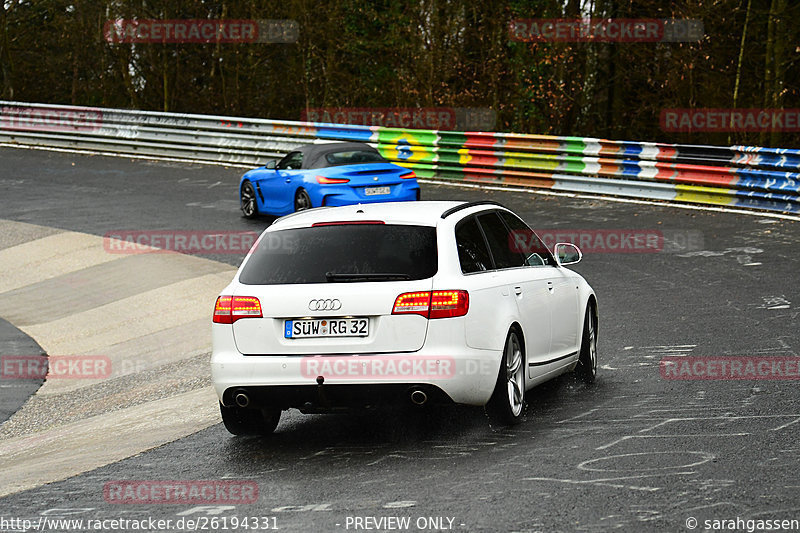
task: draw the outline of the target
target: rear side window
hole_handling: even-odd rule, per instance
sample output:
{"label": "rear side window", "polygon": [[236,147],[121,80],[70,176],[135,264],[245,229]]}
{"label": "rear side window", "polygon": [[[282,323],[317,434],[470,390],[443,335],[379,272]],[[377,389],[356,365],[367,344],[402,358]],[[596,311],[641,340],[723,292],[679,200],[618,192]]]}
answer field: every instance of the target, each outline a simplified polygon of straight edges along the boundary
{"label": "rear side window", "polygon": [[492,261],[480,229],[474,217],[469,217],[457,225],[455,233],[459,259],[462,273],[470,273],[484,271],[493,269]]}
{"label": "rear side window", "polygon": [[325,160],[329,166],[378,162],[382,162],[386,161],[378,152],[361,150],[357,151],[353,151],[333,152],[325,155]]}
{"label": "rear side window", "polygon": [[509,241],[511,247],[515,250],[523,253],[526,258],[526,263],[530,266],[545,266],[543,265],[555,266],[556,263],[551,253],[535,233],[528,227],[526,223],[514,215],[508,212],[500,211],[500,215],[511,230]]}
{"label": "rear side window", "polygon": [[374,281],[415,280],[430,278],[437,272],[438,264],[436,231],[434,227],[424,226],[369,224],[336,225],[291,229],[267,233],[253,251],[238,279],[242,284],[259,285],[321,283],[357,281]]}
{"label": "rear side window", "polygon": [[478,220],[485,233],[494,262],[497,269],[501,269],[519,267],[526,265],[525,256],[512,245],[511,236],[511,232],[506,226],[500,218],[497,212],[484,213],[478,216]]}

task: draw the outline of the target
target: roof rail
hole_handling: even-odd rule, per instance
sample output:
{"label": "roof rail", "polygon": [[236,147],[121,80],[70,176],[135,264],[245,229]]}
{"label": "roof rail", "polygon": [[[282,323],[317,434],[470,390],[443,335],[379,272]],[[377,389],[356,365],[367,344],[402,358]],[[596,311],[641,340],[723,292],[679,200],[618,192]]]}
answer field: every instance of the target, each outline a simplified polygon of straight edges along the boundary
{"label": "roof rail", "polygon": [[491,200],[483,200],[479,201],[466,202],[451,208],[443,212],[440,219],[444,219],[453,214],[461,210],[475,206],[484,205],[493,205],[505,208],[506,207],[498,202]]}

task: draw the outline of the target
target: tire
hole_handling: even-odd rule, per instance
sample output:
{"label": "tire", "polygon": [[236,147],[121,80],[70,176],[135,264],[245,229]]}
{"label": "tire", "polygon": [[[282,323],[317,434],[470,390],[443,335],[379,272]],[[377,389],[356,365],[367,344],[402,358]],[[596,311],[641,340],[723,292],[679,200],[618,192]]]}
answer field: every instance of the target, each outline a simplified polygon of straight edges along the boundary
{"label": "tire", "polygon": [[225,406],[220,403],[220,410],[225,428],[232,434],[242,436],[250,435],[261,436],[272,434],[276,428],[279,422],[281,414],[281,409],[254,409],[242,408],[234,406],[230,407]]}
{"label": "tire", "polygon": [[310,209],[312,206],[311,200],[306,190],[304,189],[298,189],[298,190],[295,196],[294,204],[294,208],[295,212]]}
{"label": "tire", "polygon": [[522,420],[525,409],[525,377],[526,371],[525,364],[524,347],[517,330],[513,329],[507,335],[504,347],[503,355],[494,392],[486,406],[486,411],[492,423],[505,426],[517,424]]}
{"label": "tire", "polygon": [[575,373],[580,379],[586,383],[594,383],[597,373],[597,350],[596,346],[597,340],[597,327],[595,315],[590,304],[586,310],[581,346],[578,363],[575,369]]}
{"label": "tire", "polygon": [[242,186],[240,192],[240,208],[244,217],[247,218],[255,218],[259,215],[256,197],[256,192],[251,182],[249,181],[245,181]]}

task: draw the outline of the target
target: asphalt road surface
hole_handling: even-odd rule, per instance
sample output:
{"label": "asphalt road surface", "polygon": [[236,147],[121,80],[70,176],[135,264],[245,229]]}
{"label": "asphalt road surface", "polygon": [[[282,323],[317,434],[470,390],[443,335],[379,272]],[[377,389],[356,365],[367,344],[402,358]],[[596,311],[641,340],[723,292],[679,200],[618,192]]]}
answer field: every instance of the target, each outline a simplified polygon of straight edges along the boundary
{"label": "asphalt road surface", "polygon": [[[29,375],[22,379],[10,376],[6,377],[4,372],[0,369],[3,373],[0,382],[0,424],[9,418],[41,385],[44,379],[29,379]],[[0,346],[2,350],[2,355],[7,356],[35,357],[42,356],[44,352],[33,339],[7,321],[0,319]]]}
{"label": "asphalt road surface", "polygon": [[[800,390],[797,379],[800,321],[800,222],[674,207],[423,184],[423,199],[496,200],[514,210],[547,239],[568,233],[584,237],[584,259],[576,268],[593,286],[599,299],[599,378],[589,387],[566,375],[529,393],[526,421],[513,428],[491,428],[480,409],[456,407],[433,411],[339,415],[285,414],[275,434],[268,438],[232,438],[220,423],[158,447],[66,479],[0,498],[0,532],[37,527],[43,531],[89,530],[93,520],[106,530],[246,530],[242,523],[287,531],[692,531],[777,529],[780,520],[800,520]],[[247,221],[239,216],[236,187],[242,169],[0,148],[0,219],[101,236],[114,230],[261,230],[270,220]],[[116,503],[114,490],[124,481],[199,482],[243,486],[246,497],[223,490],[212,503]],[[205,257],[237,267],[241,254],[211,254]],[[142,384],[156,372],[181,372],[172,364],[141,373]],[[737,375],[719,369],[736,362],[744,364]],[[719,374],[711,379],[693,379],[704,372]],[[144,520],[140,523],[111,523],[113,519]],[[103,396],[95,395],[95,407],[102,409]],[[197,386],[208,385],[208,376],[200,376]],[[91,452],[74,448],[75,458]],[[748,361],[758,370],[747,374]]]}

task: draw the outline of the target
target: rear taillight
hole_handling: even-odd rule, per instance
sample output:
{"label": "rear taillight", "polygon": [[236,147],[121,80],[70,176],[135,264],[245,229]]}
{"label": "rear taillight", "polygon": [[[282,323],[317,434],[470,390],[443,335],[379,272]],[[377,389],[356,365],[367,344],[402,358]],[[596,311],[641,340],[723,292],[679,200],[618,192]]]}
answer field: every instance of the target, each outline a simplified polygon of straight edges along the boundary
{"label": "rear taillight", "polygon": [[429,291],[421,292],[405,293],[398,296],[395,301],[392,314],[417,314],[428,317],[429,313],[431,296]]}
{"label": "rear taillight", "polygon": [[412,170],[411,172],[404,174],[399,177],[402,179],[413,179],[417,177],[415,173]]}
{"label": "rear taillight", "polygon": [[336,184],[347,183],[351,180],[344,178],[331,178],[323,176],[317,175],[316,179],[319,184]]}
{"label": "rear taillight", "polygon": [[417,314],[430,319],[454,317],[463,316],[467,314],[469,306],[469,296],[467,291],[461,290],[445,290],[443,291],[426,291],[403,293],[396,298],[393,309],[391,314]]}
{"label": "rear taillight", "polygon": [[431,307],[430,318],[442,318],[463,316],[467,314],[469,306],[469,299],[468,292],[463,290],[451,290],[447,291],[433,291],[431,299]]}
{"label": "rear taillight", "polygon": [[263,316],[259,299],[255,297],[243,296],[218,296],[213,315],[213,322],[223,324],[231,324],[240,319],[245,318],[261,318]]}

